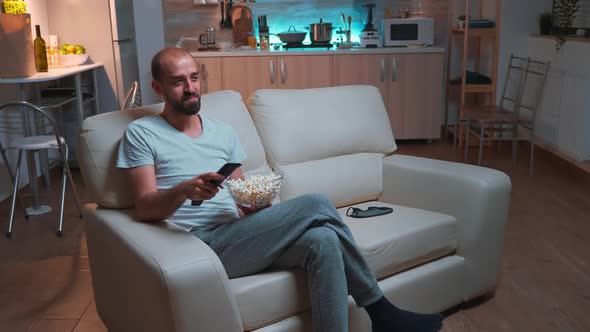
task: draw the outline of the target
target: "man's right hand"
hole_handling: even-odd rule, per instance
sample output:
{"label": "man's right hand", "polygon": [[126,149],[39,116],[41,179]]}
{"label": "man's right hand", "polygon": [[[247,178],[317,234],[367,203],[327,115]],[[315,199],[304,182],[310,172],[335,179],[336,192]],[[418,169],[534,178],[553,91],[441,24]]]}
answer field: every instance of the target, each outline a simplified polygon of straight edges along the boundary
{"label": "man's right hand", "polygon": [[224,188],[222,184],[216,185],[209,182],[215,180],[221,183],[225,178],[224,176],[219,174],[215,172],[210,172],[208,173],[204,173],[192,179],[182,182],[181,185],[182,191],[186,198],[190,200],[207,200],[211,199],[216,195],[220,188]]}

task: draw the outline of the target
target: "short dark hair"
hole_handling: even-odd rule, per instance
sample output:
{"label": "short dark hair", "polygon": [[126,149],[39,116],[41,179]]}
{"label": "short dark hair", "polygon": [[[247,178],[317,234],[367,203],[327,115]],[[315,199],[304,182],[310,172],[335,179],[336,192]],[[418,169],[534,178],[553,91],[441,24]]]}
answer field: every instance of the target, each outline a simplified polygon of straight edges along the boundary
{"label": "short dark hair", "polygon": [[152,57],[151,64],[151,70],[152,78],[157,81],[161,81],[162,75],[162,67],[163,61],[167,56],[174,55],[184,55],[188,56],[192,58],[192,57],[188,52],[183,49],[175,47],[169,47],[161,50]]}

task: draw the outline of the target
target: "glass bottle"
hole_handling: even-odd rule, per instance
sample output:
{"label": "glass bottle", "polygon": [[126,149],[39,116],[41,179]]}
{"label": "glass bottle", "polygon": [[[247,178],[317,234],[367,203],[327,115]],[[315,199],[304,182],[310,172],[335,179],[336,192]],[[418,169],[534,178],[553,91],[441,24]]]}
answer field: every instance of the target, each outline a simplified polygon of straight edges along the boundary
{"label": "glass bottle", "polygon": [[48,66],[47,55],[46,44],[45,40],[41,36],[40,29],[40,25],[35,25],[36,33],[36,37],[34,41],[34,51],[36,68],[37,72],[48,72]]}

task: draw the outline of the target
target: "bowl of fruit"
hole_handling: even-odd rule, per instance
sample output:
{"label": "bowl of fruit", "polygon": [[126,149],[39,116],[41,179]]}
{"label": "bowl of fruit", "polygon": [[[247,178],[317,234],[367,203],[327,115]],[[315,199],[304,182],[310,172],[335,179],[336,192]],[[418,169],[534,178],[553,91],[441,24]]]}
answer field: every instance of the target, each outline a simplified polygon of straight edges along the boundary
{"label": "bowl of fruit", "polygon": [[84,47],[85,46],[79,45],[63,44],[59,50],[60,62],[62,67],[76,66],[84,63],[88,60],[88,56]]}
{"label": "bowl of fruit", "polygon": [[235,202],[243,206],[261,208],[269,205],[279,194],[283,179],[282,174],[271,172],[263,172],[259,173],[253,173],[245,174],[243,179],[229,179],[224,182]]}

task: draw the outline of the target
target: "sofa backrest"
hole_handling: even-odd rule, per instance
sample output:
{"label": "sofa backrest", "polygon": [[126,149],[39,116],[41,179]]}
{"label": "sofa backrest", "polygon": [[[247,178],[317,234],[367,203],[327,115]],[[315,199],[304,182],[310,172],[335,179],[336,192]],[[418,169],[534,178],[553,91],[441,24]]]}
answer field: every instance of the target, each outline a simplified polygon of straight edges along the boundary
{"label": "sofa backrest", "polygon": [[272,89],[256,91],[246,102],[265,149],[268,163],[271,167],[279,169],[285,176],[284,186],[281,192],[281,201],[308,192],[319,192],[328,195],[337,206],[341,206],[353,203],[377,198],[382,190],[382,159],[384,155],[392,153],[396,146],[386,109],[378,89],[372,86],[342,86],[328,88],[288,90]]}
{"label": "sofa backrest", "polygon": [[[125,172],[115,167],[119,143],[129,123],[144,116],[156,114],[162,111],[163,103],[122,111],[105,113],[84,119],[77,149],[81,168],[86,185],[93,198],[100,206],[110,208],[127,208],[133,206],[133,198]],[[248,156],[242,167],[244,171],[268,169],[262,144],[252,121],[239,93],[232,91],[222,91],[203,95],[201,114],[226,122],[234,128]]]}

